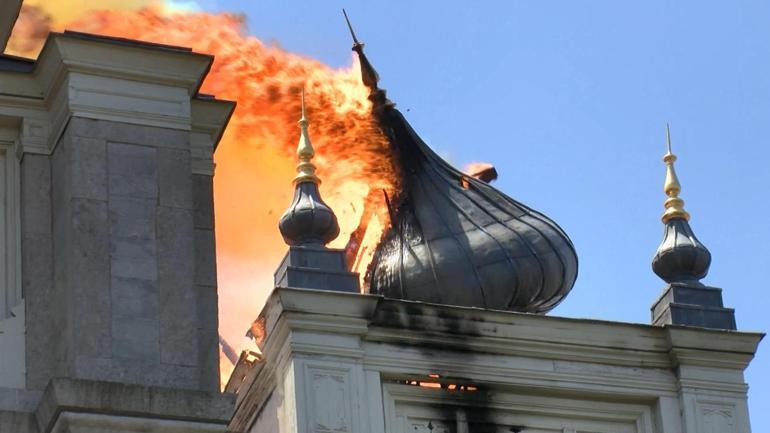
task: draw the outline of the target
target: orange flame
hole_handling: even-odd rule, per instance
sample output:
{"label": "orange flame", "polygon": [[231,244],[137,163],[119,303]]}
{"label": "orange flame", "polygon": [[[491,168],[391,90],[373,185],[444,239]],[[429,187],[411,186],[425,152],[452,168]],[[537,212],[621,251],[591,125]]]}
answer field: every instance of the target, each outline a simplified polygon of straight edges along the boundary
{"label": "orange flame", "polygon": [[[237,347],[273,286],[272,275],[287,248],[277,229],[278,219],[291,200],[293,192],[291,181],[296,163],[295,149],[299,134],[297,123],[300,110],[299,89],[305,86],[311,138],[316,148],[315,162],[322,180],[321,193],[325,200],[336,212],[342,233],[330,246],[342,249],[361,222],[366,209],[371,223],[364,221],[367,229],[360,233],[358,256],[354,258],[355,271],[364,273],[388,220],[382,190],[392,195],[396,182],[387,141],[371,116],[367,89],[361,82],[357,61],[348,69],[335,70],[312,59],[287,52],[275,46],[269,46],[244,33],[243,17],[238,15],[172,11],[160,4],[145,5],[135,10],[85,10],[77,19],[60,24],[61,18],[52,17],[53,10],[38,2],[38,6],[25,6],[9,45],[9,54],[33,56],[38,52],[48,31],[68,29],[188,47],[197,52],[215,54],[215,62],[200,91],[236,101],[238,105],[216,153],[215,199],[220,311],[220,334]],[[55,0],[57,8],[73,13],[60,0]],[[222,379],[228,378],[227,363],[223,362]]]}

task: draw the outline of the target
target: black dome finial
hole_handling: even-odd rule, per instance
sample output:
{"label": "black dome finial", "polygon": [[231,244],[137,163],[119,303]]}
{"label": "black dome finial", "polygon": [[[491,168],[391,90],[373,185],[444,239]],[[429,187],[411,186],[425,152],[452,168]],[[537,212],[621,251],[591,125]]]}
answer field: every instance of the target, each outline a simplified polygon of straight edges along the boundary
{"label": "black dome finial", "polygon": [[664,205],[666,209],[662,217],[665,226],[663,239],[657,250],[652,262],[653,271],[661,278],[668,283],[697,283],[707,275],[711,260],[711,255],[707,248],[696,238],[689,224],[690,215],[684,208],[684,202],[679,196],[681,187],[674,168],[674,163],[677,158],[671,151],[670,132],[666,124],[667,152],[662,159],[666,165],[666,179],[664,185],[664,191],[668,197]]}
{"label": "black dome finial", "polygon": [[325,204],[320,195],[318,187],[321,181],[315,174],[316,168],[312,161],[314,150],[310,141],[308,131],[308,121],[305,115],[304,88],[302,94],[302,114],[299,123],[301,131],[297,152],[300,161],[297,167],[297,174],[294,179],[295,193],[291,204],[279,220],[279,228],[284,240],[288,245],[295,246],[305,245],[310,246],[323,246],[335,239],[339,233],[339,226],[335,215],[329,206]]}

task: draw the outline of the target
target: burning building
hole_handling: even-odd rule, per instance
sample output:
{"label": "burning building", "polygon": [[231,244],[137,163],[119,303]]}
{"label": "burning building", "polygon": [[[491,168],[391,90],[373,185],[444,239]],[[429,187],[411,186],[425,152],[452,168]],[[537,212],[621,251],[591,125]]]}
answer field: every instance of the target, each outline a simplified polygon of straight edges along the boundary
{"label": "burning building", "polygon": [[[495,168],[481,165],[467,174],[450,166],[424,143],[378,85],[378,76],[354,35],[355,67],[337,71],[242,36],[238,16],[195,14],[172,20],[157,5],[130,12],[97,11],[63,29],[35,8],[26,9],[8,40],[21,2],[11,2],[0,16],[0,43],[8,52],[0,58],[0,219],[3,223],[0,306],[0,432],[389,432],[749,432],[744,374],[762,334],[735,331],[734,311],[723,307],[720,290],[701,284],[712,258],[690,228],[670,148],[664,159],[667,166],[665,236],[652,264],[667,288],[654,305],[651,326],[550,317],[545,314],[567,296],[577,277],[577,254],[568,236],[554,221],[490,186]],[[275,287],[265,306],[226,304],[234,279],[242,292],[257,284]],[[239,351],[226,341],[232,329],[241,334],[247,330],[259,349]],[[221,393],[219,344],[236,365]],[[238,276],[241,257],[261,275]],[[295,170],[293,189],[283,181]],[[274,281],[263,281],[275,269]]]}

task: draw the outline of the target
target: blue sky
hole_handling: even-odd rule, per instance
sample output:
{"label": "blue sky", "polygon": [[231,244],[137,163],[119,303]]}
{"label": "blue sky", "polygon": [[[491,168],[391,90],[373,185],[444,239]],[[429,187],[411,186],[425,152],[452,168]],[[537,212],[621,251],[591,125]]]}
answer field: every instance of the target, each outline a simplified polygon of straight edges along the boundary
{"label": "blue sky", "polygon": [[[496,187],[554,218],[573,239],[580,259],[580,274],[571,295],[551,315],[649,323],[649,307],[665,285],[650,270],[650,260],[662,236],[664,124],[669,121],[682,191],[695,233],[712,252],[713,262],[705,283],[722,288],[726,306],[735,308],[739,330],[765,331],[769,330],[770,232],[769,226],[770,148],[770,1],[657,1],[635,2],[595,1],[501,1],[495,2],[417,1],[364,2],[271,0],[258,2],[198,0],[204,10],[238,11],[247,14],[249,30],[260,38],[340,68],[351,63],[350,40],[339,9],[346,7],[387,92],[427,143],[459,167],[471,161],[492,161],[501,175]],[[770,342],[765,341],[747,372],[753,431],[770,431],[770,390]]]}

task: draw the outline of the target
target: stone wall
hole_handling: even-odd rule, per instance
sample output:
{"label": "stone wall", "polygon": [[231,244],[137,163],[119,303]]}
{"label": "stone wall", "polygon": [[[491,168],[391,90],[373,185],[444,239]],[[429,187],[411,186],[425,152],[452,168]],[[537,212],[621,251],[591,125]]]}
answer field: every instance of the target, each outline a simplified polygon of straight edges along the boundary
{"label": "stone wall", "polygon": [[202,390],[218,390],[217,336],[217,307],[211,176],[191,174],[189,132],[72,117],[49,161],[45,156],[27,157],[22,165],[25,225],[24,247],[25,255],[24,277],[28,307],[28,387],[42,389],[51,377],[57,376]]}

